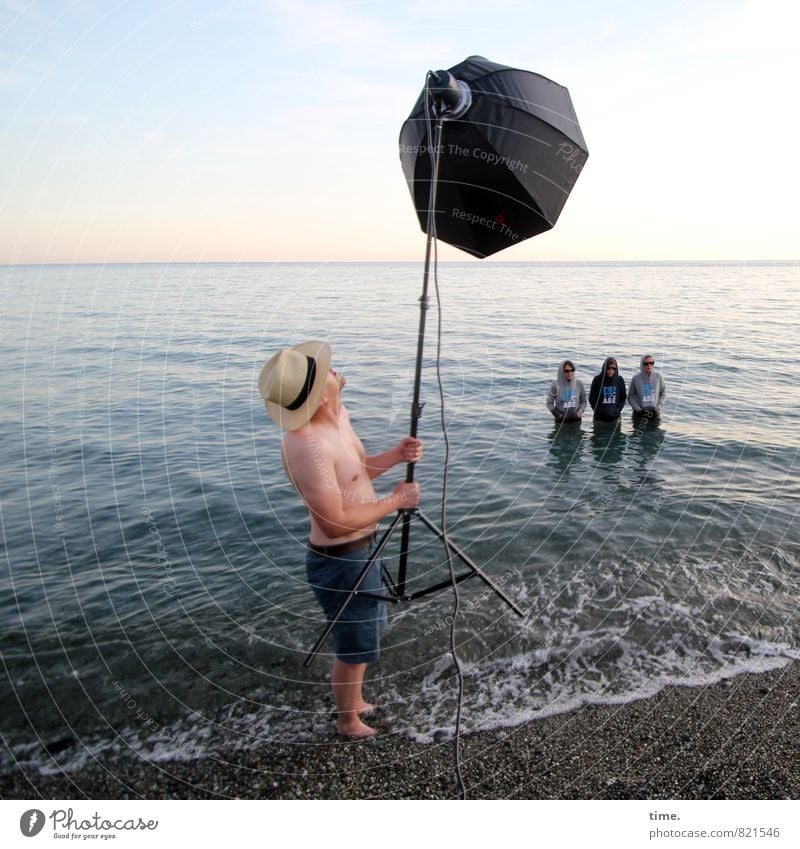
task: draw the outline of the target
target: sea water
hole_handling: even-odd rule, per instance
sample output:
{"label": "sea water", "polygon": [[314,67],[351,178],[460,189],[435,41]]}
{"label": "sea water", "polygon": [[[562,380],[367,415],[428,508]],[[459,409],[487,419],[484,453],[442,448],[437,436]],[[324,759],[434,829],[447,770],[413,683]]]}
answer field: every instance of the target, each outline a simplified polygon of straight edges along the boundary
{"label": "sea water", "polygon": [[[119,751],[154,759],[199,757],[274,741],[311,742],[330,735],[329,643],[309,670],[301,663],[325,623],[304,578],[307,513],[282,474],[279,431],[267,416],[256,385],[259,368],[276,349],[316,337],[332,344],[335,367],[346,375],[345,402],[369,453],[389,448],[408,432],[422,275],[420,263],[377,264],[239,264],[4,267],[0,330],[3,571],[0,576],[4,770],[22,762],[53,772]],[[419,433],[427,450],[417,470],[422,508],[524,611],[521,619],[475,577],[461,584],[454,643],[465,670],[464,728],[495,729],[586,704],[630,701],[672,684],[700,685],[740,673],[779,667],[798,657],[800,582],[798,564],[800,329],[796,304],[799,264],[542,264],[464,262],[441,265],[427,320]],[[448,591],[391,607],[382,660],[369,671],[366,696],[385,705],[386,729],[425,742],[452,733],[456,691],[450,639],[454,596]],[[627,383],[644,353],[653,354],[668,391],[661,421],[582,424],[557,429],[544,404],[561,359],[571,358],[587,391],[605,356],[615,355]],[[415,522],[409,559],[410,593],[448,578],[442,544]],[[389,492],[405,471],[399,466],[375,482],[379,493]],[[445,517],[442,513],[445,452],[442,416],[449,445]],[[444,410],[435,373],[438,333]],[[388,566],[397,568],[393,539]]]}

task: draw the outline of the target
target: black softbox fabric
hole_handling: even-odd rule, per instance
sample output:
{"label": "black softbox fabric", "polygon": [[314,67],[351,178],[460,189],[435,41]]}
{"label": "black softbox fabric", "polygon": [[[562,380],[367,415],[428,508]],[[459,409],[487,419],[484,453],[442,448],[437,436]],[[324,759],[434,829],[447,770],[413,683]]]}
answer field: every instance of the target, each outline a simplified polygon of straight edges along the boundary
{"label": "black softbox fabric", "polygon": [[[468,84],[473,103],[462,117],[444,122],[435,218],[437,238],[481,259],[553,227],[587,159],[587,148],[567,89],[538,74],[493,63],[481,57],[471,57],[449,70],[455,78]],[[423,231],[427,232],[433,140],[425,112],[425,92],[422,93],[400,133],[400,160]]]}

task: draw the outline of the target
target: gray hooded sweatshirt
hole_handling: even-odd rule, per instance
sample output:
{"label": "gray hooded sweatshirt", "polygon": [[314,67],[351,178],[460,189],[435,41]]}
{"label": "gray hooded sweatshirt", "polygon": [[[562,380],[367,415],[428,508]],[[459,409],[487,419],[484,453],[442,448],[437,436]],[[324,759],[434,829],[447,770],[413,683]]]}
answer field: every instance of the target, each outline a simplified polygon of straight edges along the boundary
{"label": "gray hooded sweatshirt", "polygon": [[565,364],[573,361],[565,360],[560,363],[557,373],[557,377],[550,386],[546,403],[548,408],[557,421],[577,419],[579,413],[582,414],[587,405],[586,394],[582,383],[575,375],[575,371],[570,375],[571,379],[567,379],[563,369]]}
{"label": "gray hooded sweatshirt", "polygon": [[647,412],[660,413],[662,408],[663,400],[666,394],[664,381],[659,373],[654,370],[648,377],[643,364],[645,359],[653,357],[647,353],[640,359],[640,372],[634,375],[629,386],[627,399],[636,414]]}

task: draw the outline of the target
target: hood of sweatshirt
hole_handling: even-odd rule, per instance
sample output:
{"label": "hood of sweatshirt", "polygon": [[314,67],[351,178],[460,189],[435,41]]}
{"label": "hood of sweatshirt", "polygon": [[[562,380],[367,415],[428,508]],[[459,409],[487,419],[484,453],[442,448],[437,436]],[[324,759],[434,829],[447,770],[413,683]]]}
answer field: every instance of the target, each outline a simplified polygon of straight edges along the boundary
{"label": "hood of sweatshirt", "polygon": [[574,362],[570,360],[563,360],[559,365],[556,378],[559,396],[563,397],[562,393],[566,390],[576,390],[576,372],[572,372],[568,381],[567,377],[564,372],[564,366],[568,363],[572,364],[574,368]]}
{"label": "hood of sweatshirt", "polygon": [[[649,354],[644,354],[640,359],[640,375],[647,380],[648,376],[645,369],[644,364],[645,359],[654,359],[653,355]],[[655,382],[656,377],[657,373],[654,366],[648,381],[645,382]]]}
{"label": "hood of sweatshirt", "polygon": [[[604,382],[608,382],[614,378],[620,376],[618,362],[615,357],[608,357],[603,361],[599,375]],[[611,364],[617,367],[617,371],[609,378],[606,370],[609,364]]]}
{"label": "hood of sweatshirt", "polygon": [[[638,396],[643,407],[655,407],[660,410],[660,400],[663,395],[663,382],[659,374],[655,369],[648,375],[645,370],[644,364],[644,360],[649,358],[654,359],[652,355],[646,354],[640,359],[640,371],[633,378],[631,385],[635,390],[634,394]],[[636,405],[632,402],[632,406],[636,409]]]}

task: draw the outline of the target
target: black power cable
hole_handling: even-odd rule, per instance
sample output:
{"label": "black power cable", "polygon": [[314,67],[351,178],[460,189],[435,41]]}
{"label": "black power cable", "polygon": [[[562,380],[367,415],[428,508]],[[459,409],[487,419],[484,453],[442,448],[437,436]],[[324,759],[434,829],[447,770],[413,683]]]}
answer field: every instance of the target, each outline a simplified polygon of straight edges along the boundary
{"label": "black power cable", "polygon": [[[440,150],[433,147],[432,140],[434,136],[430,108],[430,97],[425,97],[425,112],[432,178],[428,208],[428,227],[432,237],[433,253],[433,274],[437,305],[437,327],[436,372],[440,403],[440,418],[445,451],[443,470],[441,514],[441,525],[445,552],[447,557],[453,591],[453,610],[450,627],[450,649],[456,671],[458,686],[457,704],[454,734],[454,769],[456,786],[461,799],[467,799],[461,768],[460,739],[464,684],[462,665],[457,653],[455,633],[456,623],[460,608],[460,597],[452,553],[447,543],[446,513],[449,457],[450,452],[445,413],[445,401],[441,370],[442,316],[441,298],[438,279],[438,249],[436,229],[435,202],[435,185],[438,178],[438,162]],[[426,80],[426,91],[434,75],[429,70]]]}

